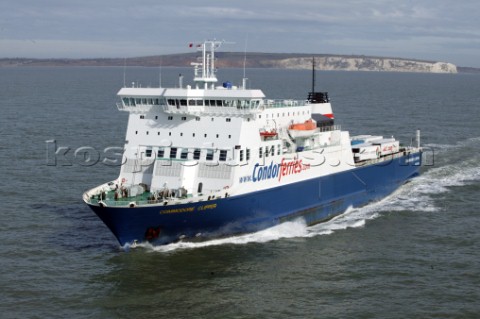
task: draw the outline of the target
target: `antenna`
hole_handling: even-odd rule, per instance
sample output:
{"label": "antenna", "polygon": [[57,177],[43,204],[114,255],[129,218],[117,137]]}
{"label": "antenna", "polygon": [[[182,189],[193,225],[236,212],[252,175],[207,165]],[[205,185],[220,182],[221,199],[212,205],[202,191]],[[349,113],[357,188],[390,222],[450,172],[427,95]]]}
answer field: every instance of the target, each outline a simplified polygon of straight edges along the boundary
{"label": "antenna", "polygon": [[[206,40],[201,44],[196,46],[197,50],[202,52],[202,63],[191,63],[191,65],[195,66],[195,75],[194,80],[198,89],[201,83],[206,90],[209,86],[210,83],[213,90],[214,86],[217,81],[218,81],[215,74],[215,50],[219,48],[222,44],[227,43],[224,41],[210,40]],[[193,47],[193,43],[188,46]],[[197,73],[201,70],[201,74]]]}
{"label": "antenna", "polygon": [[246,67],[247,51],[248,37],[248,33],[246,36],[245,43],[244,53],[243,70],[243,77],[245,80],[246,76]]}
{"label": "antenna", "polygon": [[312,91],[310,92],[315,93],[315,58],[313,55],[312,60]]}
{"label": "antenna", "polygon": [[247,50],[248,39],[248,35],[247,33],[245,41],[244,55],[243,68],[243,72],[242,87],[245,91],[246,87],[247,80],[246,75],[246,68]]}
{"label": "antenna", "polygon": [[420,138],[420,130],[418,129],[417,128],[416,135],[417,148],[420,148],[421,147]]}
{"label": "antenna", "polygon": [[159,74],[159,86],[161,89],[162,85],[162,66],[163,58],[164,57],[160,56]]}
{"label": "antenna", "polygon": [[124,63],[123,78],[123,87],[126,87],[126,58],[124,58]]}

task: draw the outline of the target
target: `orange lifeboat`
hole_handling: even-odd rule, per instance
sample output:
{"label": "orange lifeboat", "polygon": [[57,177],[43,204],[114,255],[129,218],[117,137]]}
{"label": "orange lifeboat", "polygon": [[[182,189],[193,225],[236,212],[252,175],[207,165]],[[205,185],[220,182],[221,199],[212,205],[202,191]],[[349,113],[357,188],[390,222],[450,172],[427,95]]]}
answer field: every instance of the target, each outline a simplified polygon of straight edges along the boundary
{"label": "orange lifeboat", "polygon": [[260,132],[260,136],[265,137],[273,137],[277,136],[277,132],[274,130],[270,130],[272,131],[262,131]]}
{"label": "orange lifeboat", "polygon": [[317,128],[316,124],[311,118],[303,123],[293,124],[289,126],[289,130],[299,130],[303,131],[314,130]]}
{"label": "orange lifeboat", "polygon": [[289,127],[289,133],[292,138],[307,138],[311,136],[315,133],[319,131],[317,127],[316,122],[311,119],[309,119],[303,123],[291,124]]}

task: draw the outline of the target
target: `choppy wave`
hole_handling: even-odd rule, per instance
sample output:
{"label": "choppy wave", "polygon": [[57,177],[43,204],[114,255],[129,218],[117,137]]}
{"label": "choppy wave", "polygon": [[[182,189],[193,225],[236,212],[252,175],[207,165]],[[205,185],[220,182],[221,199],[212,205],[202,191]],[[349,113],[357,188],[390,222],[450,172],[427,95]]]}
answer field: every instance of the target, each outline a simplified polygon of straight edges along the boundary
{"label": "choppy wave", "polygon": [[[466,149],[470,149],[480,142],[480,138],[473,138],[453,145],[429,145],[437,150],[445,159],[441,166],[428,168],[423,174],[401,187],[394,193],[380,201],[372,203],[360,208],[349,208],[342,214],[326,222],[309,227],[302,219],[285,223],[254,233],[200,242],[180,242],[162,246],[154,246],[148,243],[137,244],[137,246],[145,248],[150,251],[159,252],[169,252],[173,251],[223,245],[243,245],[251,243],[264,243],[277,240],[293,238],[308,238],[325,235],[330,235],[338,231],[353,228],[364,227],[367,221],[377,218],[385,212],[400,211],[431,212],[439,211],[441,208],[435,206],[435,200],[433,196],[450,191],[449,186],[463,186],[480,181],[480,155],[476,153],[466,152]],[[456,154],[460,153],[470,154],[470,156],[463,156],[463,161],[457,161],[455,157],[448,158],[448,154]]]}

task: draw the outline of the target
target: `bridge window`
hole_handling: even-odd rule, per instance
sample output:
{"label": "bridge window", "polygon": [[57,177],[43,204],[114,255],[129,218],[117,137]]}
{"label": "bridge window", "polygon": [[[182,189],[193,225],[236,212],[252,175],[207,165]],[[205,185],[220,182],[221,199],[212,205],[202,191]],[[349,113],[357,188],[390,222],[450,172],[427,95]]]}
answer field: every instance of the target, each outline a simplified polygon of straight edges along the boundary
{"label": "bridge window", "polygon": [[240,150],[240,151],[239,155],[240,153],[239,160],[242,161],[243,161],[244,157],[244,151],[242,150]]}
{"label": "bridge window", "polygon": [[201,155],[201,150],[199,149],[195,149],[193,154],[193,158],[196,160],[199,160]]}
{"label": "bridge window", "polygon": [[151,157],[152,155],[152,149],[146,149],[145,154],[146,157]]}
{"label": "bridge window", "polygon": [[207,152],[206,156],[206,160],[210,160],[209,161],[213,160],[214,156],[214,151],[212,149],[208,149]]}
{"label": "bridge window", "polygon": [[177,148],[172,147],[170,150],[170,157],[171,159],[175,159],[177,155]]}
{"label": "bridge window", "polygon": [[262,158],[263,154],[263,149],[261,146],[259,149],[259,158]]}
{"label": "bridge window", "polygon": [[159,148],[161,149],[158,149],[157,153],[157,157],[159,158],[163,158],[164,156],[164,148]]}
{"label": "bridge window", "polygon": [[248,147],[246,150],[246,159],[247,161],[250,160],[250,150]]}
{"label": "bridge window", "polygon": [[227,155],[227,150],[220,150],[219,161],[226,161]]}
{"label": "bridge window", "polygon": [[188,157],[188,149],[184,148],[185,149],[182,149],[181,155],[181,159],[187,159]]}

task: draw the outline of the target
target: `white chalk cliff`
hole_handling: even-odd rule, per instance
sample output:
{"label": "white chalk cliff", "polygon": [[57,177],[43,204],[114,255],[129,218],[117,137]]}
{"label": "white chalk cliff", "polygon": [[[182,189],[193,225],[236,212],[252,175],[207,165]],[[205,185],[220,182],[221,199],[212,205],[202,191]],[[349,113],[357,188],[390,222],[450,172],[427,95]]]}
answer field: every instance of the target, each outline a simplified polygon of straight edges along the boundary
{"label": "white chalk cliff", "polygon": [[[439,73],[457,73],[457,68],[454,64],[443,62],[432,62],[411,60],[391,58],[361,57],[353,57],[331,56],[329,57],[315,57],[316,68],[320,70],[334,70],[357,71],[380,71],[403,72],[416,72]],[[289,58],[272,61],[275,67],[293,69],[311,69],[312,62],[312,58],[308,57],[300,57],[298,58]]]}

